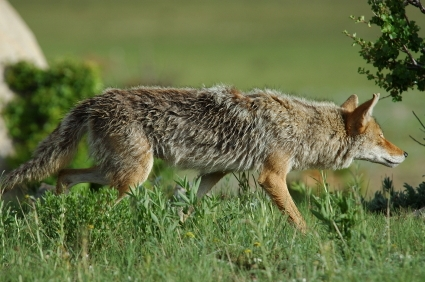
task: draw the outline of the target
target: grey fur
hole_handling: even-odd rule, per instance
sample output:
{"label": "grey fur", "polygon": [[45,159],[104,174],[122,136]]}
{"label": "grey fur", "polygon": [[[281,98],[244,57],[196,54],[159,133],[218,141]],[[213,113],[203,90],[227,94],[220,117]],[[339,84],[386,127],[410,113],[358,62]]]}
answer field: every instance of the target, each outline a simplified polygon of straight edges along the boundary
{"label": "grey fur", "polygon": [[[359,146],[361,142],[346,134],[343,110],[334,103],[311,101],[269,90],[254,90],[245,95],[234,89],[223,85],[198,90],[190,88],[180,89],[153,87],[139,87],[126,90],[116,89],[107,89],[103,94],[89,99],[77,105],[63,120],[56,130],[40,144],[34,154],[34,158],[6,176],[4,183],[11,187],[24,181],[39,181],[63,168],[71,159],[82,136],[88,129],[90,150],[95,160],[108,175],[115,175],[115,169],[137,167],[140,139],[147,139],[154,156],[166,160],[171,164],[183,168],[191,168],[199,170],[202,174],[217,171],[240,171],[260,169],[266,157],[275,150],[286,151],[291,157],[292,169],[321,168],[338,169],[348,167],[354,158],[356,150],[351,149]],[[113,157],[114,146],[119,146],[126,149]],[[115,136],[120,144],[112,144],[109,136]]]}

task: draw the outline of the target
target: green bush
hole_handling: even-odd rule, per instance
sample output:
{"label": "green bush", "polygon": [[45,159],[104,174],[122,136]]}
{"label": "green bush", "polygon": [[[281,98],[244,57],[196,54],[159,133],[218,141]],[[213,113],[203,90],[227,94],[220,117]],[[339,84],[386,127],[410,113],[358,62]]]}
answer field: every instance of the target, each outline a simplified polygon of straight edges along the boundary
{"label": "green bush", "polygon": [[419,209],[425,207],[425,182],[422,182],[418,187],[414,188],[410,185],[406,183],[404,185],[405,190],[401,191],[395,191],[393,183],[390,178],[386,177],[383,181],[382,186],[382,190],[376,192],[373,198],[369,201],[365,201],[367,207],[369,211],[373,212],[382,213],[386,213],[388,208],[391,213],[395,211],[405,209]]}
{"label": "green bush", "polygon": [[[102,84],[97,68],[91,64],[72,61],[64,61],[53,64],[49,69],[41,69],[28,62],[22,61],[7,67],[5,74],[5,79],[11,89],[16,93],[16,97],[4,107],[3,114],[9,134],[13,141],[16,154],[7,160],[8,167],[13,168],[28,160],[39,142],[52,132],[66,112],[77,102],[100,92]],[[87,162],[86,148],[80,144],[79,152],[70,167]]]}
{"label": "green bush", "polygon": [[[93,191],[86,189],[81,189],[76,193],[70,193],[66,195],[57,196],[49,192],[42,199],[38,199],[30,210],[33,212],[26,215],[27,217],[38,216],[39,228],[41,228],[44,235],[51,240],[56,242],[61,245],[69,246],[73,246],[81,241],[81,236],[87,236],[92,244],[92,248],[99,248],[107,237],[110,231],[119,228],[125,232],[131,221],[131,214],[129,208],[128,201],[115,205],[117,197],[117,190],[108,188],[104,188],[97,191]],[[34,218],[33,222],[37,222]]]}

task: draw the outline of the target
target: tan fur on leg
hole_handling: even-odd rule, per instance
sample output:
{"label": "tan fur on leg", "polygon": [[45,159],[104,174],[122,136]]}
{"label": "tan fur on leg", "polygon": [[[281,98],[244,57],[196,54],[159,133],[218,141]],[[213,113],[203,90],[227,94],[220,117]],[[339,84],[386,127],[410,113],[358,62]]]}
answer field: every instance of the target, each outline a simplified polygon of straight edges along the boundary
{"label": "tan fur on leg", "polygon": [[112,181],[112,185],[117,189],[119,193],[117,201],[120,201],[126,194],[130,189],[130,188],[134,188],[146,181],[152,168],[153,164],[153,155],[150,150],[143,155],[140,156],[140,162],[137,166],[131,167],[118,169],[116,175],[115,179]]}
{"label": "tan fur on leg", "polygon": [[297,228],[304,234],[306,231],[306,224],[301,214],[297,208],[289,192],[286,182],[286,175],[288,172],[289,162],[287,158],[283,157],[278,154],[272,154],[265,163],[262,171],[258,179],[259,184],[264,188],[281,211],[289,216],[289,220],[294,223]]}

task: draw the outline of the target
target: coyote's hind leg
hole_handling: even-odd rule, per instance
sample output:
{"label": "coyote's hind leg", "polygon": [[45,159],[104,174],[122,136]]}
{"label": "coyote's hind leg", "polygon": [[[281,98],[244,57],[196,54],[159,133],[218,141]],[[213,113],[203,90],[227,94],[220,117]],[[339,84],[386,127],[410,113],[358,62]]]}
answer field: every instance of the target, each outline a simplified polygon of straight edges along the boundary
{"label": "coyote's hind leg", "polygon": [[65,169],[60,171],[56,187],[56,193],[59,194],[65,192],[73,186],[80,183],[94,183],[102,185],[109,185],[118,190],[118,201],[129,191],[130,187],[134,187],[146,181],[153,165],[153,153],[148,151],[138,156],[138,162],[128,162],[130,163],[120,162],[121,166],[113,167],[109,167],[107,173],[98,166],[84,169]]}
{"label": "coyote's hind leg", "polygon": [[94,183],[102,185],[107,185],[110,183],[106,177],[101,171],[99,167],[91,167],[93,168],[79,169],[64,169],[59,172],[58,179],[56,187],[56,194],[60,194],[65,192],[73,186],[80,183]]}
{"label": "coyote's hind leg", "polygon": [[[112,131],[105,130],[101,131],[92,129],[89,133],[91,151],[97,166],[86,169],[65,169],[60,172],[57,187],[57,193],[62,193],[64,189],[68,189],[74,185],[81,182],[97,183],[103,185],[108,185],[118,190],[118,202],[129,191],[130,187],[134,187],[146,181],[153,165],[153,152],[150,144],[144,133],[135,126],[128,125],[127,127]],[[101,128],[106,127],[103,120],[94,120],[92,127],[96,125]]]}
{"label": "coyote's hind leg", "polygon": [[131,162],[127,163],[122,163],[120,167],[116,168],[115,172],[111,176],[112,180],[110,185],[119,191],[118,201],[127,194],[130,188],[133,188],[145,182],[147,179],[152,168],[154,159],[152,151],[148,151],[138,156],[138,163]]}
{"label": "coyote's hind leg", "polygon": [[[151,145],[140,125],[136,122],[132,122],[126,114],[131,115],[128,108],[124,107],[119,111],[114,111],[109,114],[115,118],[109,119],[105,119],[102,117],[95,117],[89,125],[89,142],[92,156],[108,180],[109,185],[118,190],[118,201],[132,188],[142,184],[148,177],[153,165],[153,150]],[[98,130],[98,128],[103,128],[103,130]]]}

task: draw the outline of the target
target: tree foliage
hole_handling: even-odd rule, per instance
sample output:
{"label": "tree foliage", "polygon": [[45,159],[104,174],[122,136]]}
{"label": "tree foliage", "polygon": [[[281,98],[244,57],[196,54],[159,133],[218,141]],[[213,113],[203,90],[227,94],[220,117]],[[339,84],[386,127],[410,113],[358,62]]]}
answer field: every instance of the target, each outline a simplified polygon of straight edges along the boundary
{"label": "tree foliage", "polygon": [[425,9],[419,0],[368,0],[368,4],[370,5],[373,15],[370,20],[366,20],[364,16],[357,17],[350,16],[357,23],[362,23],[370,26],[376,26],[380,28],[381,34],[379,38],[375,41],[368,41],[358,37],[356,33],[350,33],[344,30],[344,33],[354,41],[352,46],[359,45],[361,49],[360,54],[368,64],[372,64],[376,71],[372,71],[361,67],[358,69],[358,73],[366,75],[369,80],[374,80],[377,85],[389,92],[392,97],[393,101],[401,101],[403,92],[416,87],[421,91],[425,91],[425,42],[419,35],[420,28],[415,21],[409,20],[405,10],[407,6],[412,5],[420,9],[421,13],[425,13]]}

